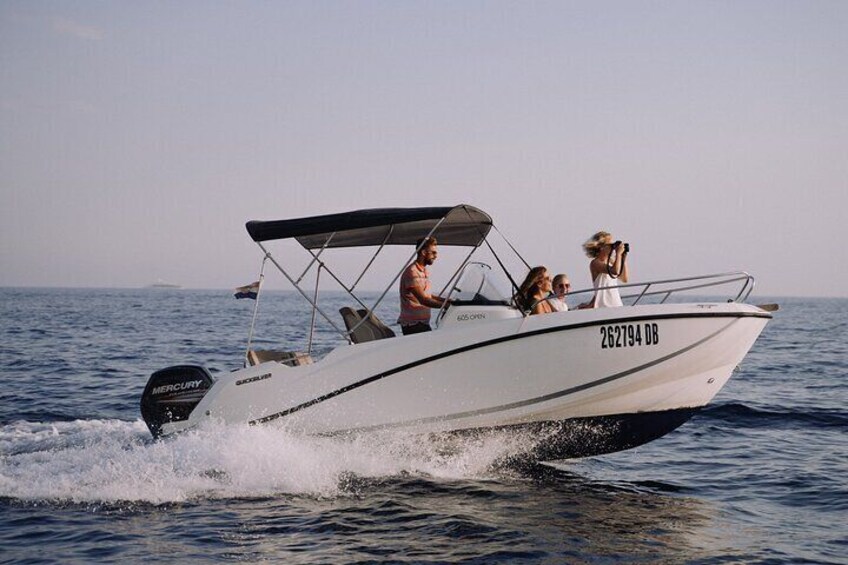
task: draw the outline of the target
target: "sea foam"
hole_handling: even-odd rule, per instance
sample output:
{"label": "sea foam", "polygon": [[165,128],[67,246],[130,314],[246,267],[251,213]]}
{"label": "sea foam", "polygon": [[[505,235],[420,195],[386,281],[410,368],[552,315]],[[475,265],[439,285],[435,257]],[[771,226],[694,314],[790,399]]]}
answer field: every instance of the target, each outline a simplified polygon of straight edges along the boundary
{"label": "sea foam", "polygon": [[298,435],[278,426],[210,426],[154,442],[142,421],[104,420],[79,420],[53,423],[18,422],[0,427],[0,496],[27,501],[62,501],[88,503],[131,501],[159,504],[214,498],[262,497],[286,494],[332,497],[350,494],[351,477],[370,479],[407,473],[441,479],[485,478],[503,460],[523,448],[526,438],[505,434],[486,434],[473,437],[436,437],[397,431],[372,433],[351,437],[317,437]]}

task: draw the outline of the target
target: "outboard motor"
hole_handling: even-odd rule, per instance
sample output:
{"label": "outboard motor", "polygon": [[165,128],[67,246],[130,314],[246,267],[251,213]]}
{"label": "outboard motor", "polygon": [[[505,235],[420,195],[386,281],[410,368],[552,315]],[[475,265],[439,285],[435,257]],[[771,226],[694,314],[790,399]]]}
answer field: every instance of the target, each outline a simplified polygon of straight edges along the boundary
{"label": "outboard motor", "polygon": [[154,438],[158,438],[161,434],[161,426],[166,423],[186,420],[197,405],[214,383],[214,379],[205,367],[194,365],[179,365],[160,370],[152,374],[146,386],[141,399],[141,413],[143,418]]}

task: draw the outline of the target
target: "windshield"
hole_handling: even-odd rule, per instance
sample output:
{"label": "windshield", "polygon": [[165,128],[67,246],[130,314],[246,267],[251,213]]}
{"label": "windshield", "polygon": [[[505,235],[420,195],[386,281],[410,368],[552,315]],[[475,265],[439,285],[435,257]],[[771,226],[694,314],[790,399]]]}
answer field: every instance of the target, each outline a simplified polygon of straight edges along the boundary
{"label": "windshield", "polygon": [[500,281],[495,280],[490,266],[483,263],[474,262],[466,265],[452,292],[452,297],[456,300],[463,302],[486,303],[508,303],[508,294],[503,291]]}

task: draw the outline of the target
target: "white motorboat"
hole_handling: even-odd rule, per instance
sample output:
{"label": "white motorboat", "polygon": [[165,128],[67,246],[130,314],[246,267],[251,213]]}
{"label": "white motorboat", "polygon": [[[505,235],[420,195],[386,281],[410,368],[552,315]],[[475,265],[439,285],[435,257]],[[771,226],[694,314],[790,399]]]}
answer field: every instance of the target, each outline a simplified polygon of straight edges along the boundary
{"label": "white motorboat", "polygon": [[[267,261],[276,266],[313,308],[313,326],[309,334],[310,350],[316,314],[322,316],[346,341],[319,359],[307,352],[256,351],[248,344],[244,369],[213,377],[203,366],[179,365],[152,374],[141,399],[141,413],[155,438],[190,429],[208,421],[261,426],[284,422],[286,430],[312,434],[344,434],[397,428],[422,433],[473,434],[491,430],[518,431],[527,439],[527,455],[542,460],[589,456],[630,448],[658,438],[681,425],[714,397],[731,376],[771,317],[769,309],[745,303],[753,288],[753,277],[741,272],[621,285],[625,307],[586,309],[531,316],[516,307],[501,288],[515,281],[489,240],[497,231],[487,213],[468,205],[441,208],[377,209],[289,220],[248,222],[246,229],[264,253],[260,279]],[[377,306],[396,285],[402,269],[372,306],[366,306],[353,290],[358,282],[348,286],[325,265],[322,254],[326,249],[371,246],[377,248],[365,271],[387,245],[411,245],[433,234],[442,246],[467,246],[469,250],[443,291],[453,303],[435,316],[435,331],[407,336],[397,335],[374,315]],[[313,256],[305,272],[296,280],[267,249],[269,241],[293,238]],[[327,314],[319,303],[318,280],[322,271],[328,272],[351,295],[351,307]],[[730,300],[681,302],[680,296],[730,288]],[[298,284],[313,266],[317,270],[314,294]],[[474,259],[484,251],[493,255],[498,271]]]}

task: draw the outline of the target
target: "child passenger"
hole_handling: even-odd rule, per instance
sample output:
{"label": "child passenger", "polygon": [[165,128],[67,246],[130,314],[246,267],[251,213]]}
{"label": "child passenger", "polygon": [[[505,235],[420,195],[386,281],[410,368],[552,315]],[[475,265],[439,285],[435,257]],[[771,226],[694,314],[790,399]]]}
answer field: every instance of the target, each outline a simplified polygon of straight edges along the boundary
{"label": "child passenger", "polygon": [[558,312],[567,311],[568,307],[565,298],[570,290],[571,286],[570,282],[566,274],[557,274],[553,279],[552,285],[554,296],[548,300],[554,311]]}

